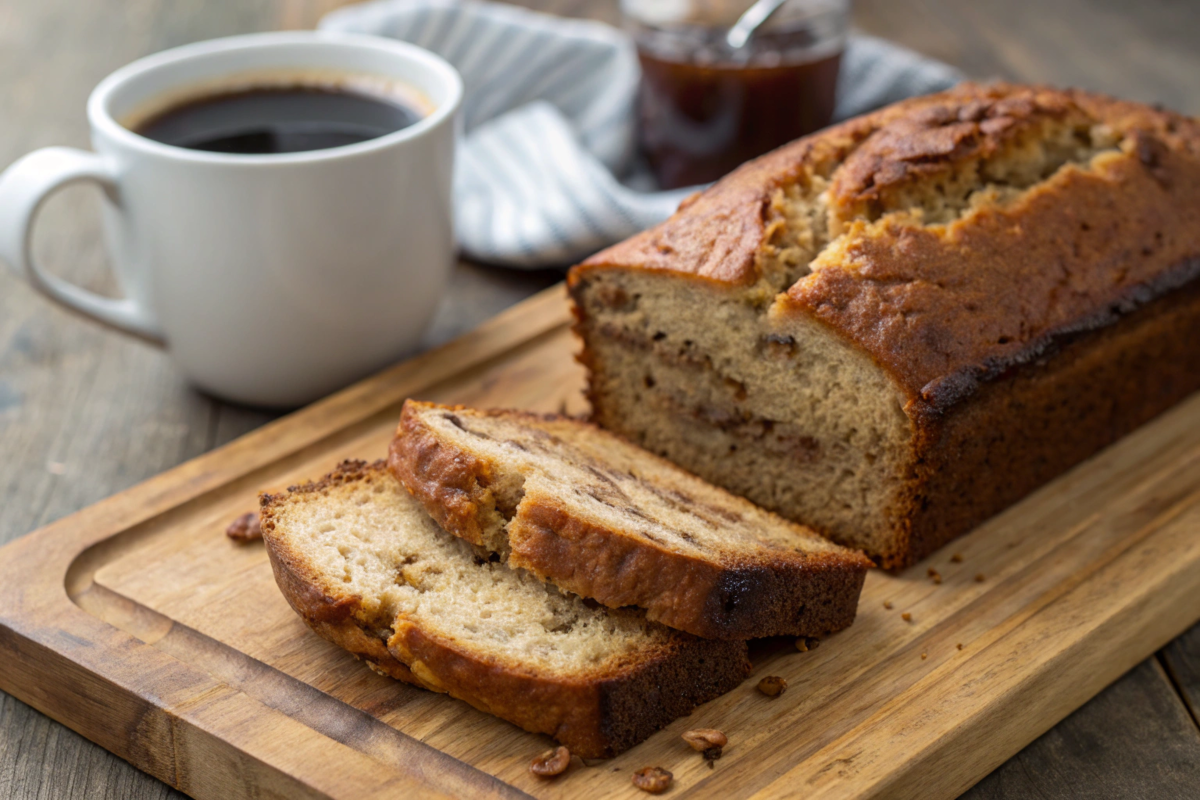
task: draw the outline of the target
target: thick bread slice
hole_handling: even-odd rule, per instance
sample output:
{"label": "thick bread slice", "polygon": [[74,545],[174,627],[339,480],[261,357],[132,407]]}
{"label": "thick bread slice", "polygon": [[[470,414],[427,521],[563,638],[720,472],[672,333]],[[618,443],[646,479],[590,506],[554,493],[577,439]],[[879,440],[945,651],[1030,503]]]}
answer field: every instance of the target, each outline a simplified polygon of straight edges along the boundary
{"label": "thick bread slice", "polygon": [[564,589],[613,607],[645,607],[648,618],[706,638],[741,639],[778,635],[817,635],[847,627],[854,619],[858,597],[870,561],[858,553],[830,543],[808,529],[786,521],[592,425],[569,418],[512,411],[477,411],[406,401],[398,433],[390,450],[390,469],[447,530]]}
{"label": "thick bread slice", "polygon": [[389,473],[384,464],[347,461],[322,480],[261,498],[262,529],[277,583],[290,604],[315,632],[391,676],[453,696],[533,732],[548,733],[581,757],[610,757],[636,744],[672,720],[738,685],[750,670],[745,643],[705,641],[648,621],[641,612],[598,609],[520,572],[478,556],[470,545],[445,533]]}

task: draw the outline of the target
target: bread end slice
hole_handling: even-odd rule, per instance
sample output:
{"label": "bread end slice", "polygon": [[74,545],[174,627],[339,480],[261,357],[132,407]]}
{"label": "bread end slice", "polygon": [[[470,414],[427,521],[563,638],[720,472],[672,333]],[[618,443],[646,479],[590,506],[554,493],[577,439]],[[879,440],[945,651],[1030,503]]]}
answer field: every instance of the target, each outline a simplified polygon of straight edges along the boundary
{"label": "bread end slice", "polygon": [[346,462],[320,481],[261,498],[262,529],[277,583],[292,607],[316,633],[367,661],[376,671],[456,697],[532,732],[547,733],[583,757],[607,757],[623,751],[696,706],[731,689],[743,680],[750,670],[745,643],[705,641],[650,622],[640,612],[603,610],[483,556],[474,547],[445,533],[389,473],[384,463]]}
{"label": "bread end slice", "polygon": [[634,606],[646,609],[649,618],[699,636],[717,639],[745,639],[779,635],[822,635],[851,625],[870,560],[858,552],[835,545],[806,528],[765,511],[593,425],[570,418],[507,410],[479,411],[408,400],[389,454],[389,468],[446,530],[561,588],[615,608]]}

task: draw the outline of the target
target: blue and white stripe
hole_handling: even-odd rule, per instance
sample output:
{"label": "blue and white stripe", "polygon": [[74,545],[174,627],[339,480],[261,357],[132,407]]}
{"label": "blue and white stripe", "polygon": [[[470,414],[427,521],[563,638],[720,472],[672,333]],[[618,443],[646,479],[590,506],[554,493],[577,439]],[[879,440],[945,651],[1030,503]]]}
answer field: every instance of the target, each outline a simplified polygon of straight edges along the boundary
{"label": "blue and white stripe", "polygon": [[[375,34],[409,41],[441,55],[461,72],[465,85],[464,134],[455,181],[456,230],[465,255],[474,259],[525,268],[567,264],[665,219],[691,190],[644,192],[631,189],[645,177],[628,175],[634,157],[635,101],[640,72],[633,44],[620,30],[595,22],[563,19],[510,6],[471,0],[383,0],[340,9],[322,19],[322,29]],[[846,118],[901,98],[947,88],[961,78],[952,68],[871,36],[851,36],[841,67],[836,118]]]}

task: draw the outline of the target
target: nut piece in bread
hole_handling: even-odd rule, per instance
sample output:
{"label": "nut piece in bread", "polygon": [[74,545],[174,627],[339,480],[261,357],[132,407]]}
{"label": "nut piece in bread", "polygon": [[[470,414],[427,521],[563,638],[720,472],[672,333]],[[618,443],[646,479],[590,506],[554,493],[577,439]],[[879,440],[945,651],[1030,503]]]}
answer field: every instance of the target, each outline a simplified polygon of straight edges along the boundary
{"label": "nut piece in bread", "polygon": [[776,635],[815,635],[844,628],[853,621],[863,580],[871,562],[859,553],[834,545],[811,531],[754,506],[593,425],[565,417],[504,410],[480,411],[409,401],[404,404],[399,431],[389,453],[389,468],[446,530],[563,589],[614,608],[634,606],[646,609],[649,619],[707,638],[742,639]]}
{"label": "nut piece in bread", "polygon": [[744,166],[684,204],[671,219],[572,268],[569,278],[595,422],[715,483],[898,568],[916,561],[1200,388],[1200,151],[1200,122],[1179,115],[1080,91],[1023,86],[966,84],[950,92],[907,100],[789,144]]}
{"label": "nut piece in bread", "polygon": [[455,697],[530,731],[549,734],[581,757],[608,757],[627,749],[677,717],[736,686],[750,671],[745,642],[707,642],[648,621],[640,612],[599,609],[524,574],[478,556],[470,545],[444,532],[390,474],[383,463],[345,462],[322,480],[261,498],[262,531],[277,583],[291,606],[315,632],[359,657],[384,674]]}

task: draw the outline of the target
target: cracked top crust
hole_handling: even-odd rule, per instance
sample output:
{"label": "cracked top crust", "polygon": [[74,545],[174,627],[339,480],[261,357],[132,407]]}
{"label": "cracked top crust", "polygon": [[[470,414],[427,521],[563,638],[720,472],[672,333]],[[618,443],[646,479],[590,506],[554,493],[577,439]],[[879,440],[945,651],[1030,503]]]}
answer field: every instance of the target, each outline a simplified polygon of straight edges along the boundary
{"label": "cracked top crust", "polygon": [[[1021,86],[964,84],[946,93],[905,101],[807,137],[747,164],[705,192],[688,199],[668,222],[600,253],[576,268],[576,278],[591,268],[611,267],[668,271],[774,296],[773,316],[803,315],[818,319],[868,353],[907,394],[909,415],[940,411],[970,394],[975,386],[1041,354],[1060,337],[1103,325],[1200,274],[1200,122],[1183,116],[1080,91]],[[779,257],[790,244],[798,207],[821,223],[799,261],[779,270]]]}

